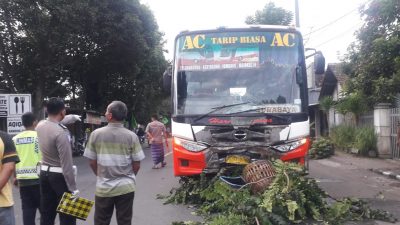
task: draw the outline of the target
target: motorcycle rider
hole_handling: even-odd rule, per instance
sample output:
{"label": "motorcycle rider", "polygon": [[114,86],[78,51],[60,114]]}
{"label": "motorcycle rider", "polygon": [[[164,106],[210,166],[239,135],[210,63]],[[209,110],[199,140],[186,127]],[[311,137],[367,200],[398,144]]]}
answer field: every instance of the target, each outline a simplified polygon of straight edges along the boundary
{"label": "motorcycle rider", "polygon": [[141,143],[144,143],[145,137],[145,132],[142,126],[140,124],[137,131],[137,136],[138,136]]}

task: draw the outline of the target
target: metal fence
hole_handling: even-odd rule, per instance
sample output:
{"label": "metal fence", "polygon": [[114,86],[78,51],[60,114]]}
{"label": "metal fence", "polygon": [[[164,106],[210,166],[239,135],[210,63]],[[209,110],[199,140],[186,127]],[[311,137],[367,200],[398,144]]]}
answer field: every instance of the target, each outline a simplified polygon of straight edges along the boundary
{"label": "metal fence", "polygon": [[400,133],[400,108],[392,108],[390,113],[391,123],[391,146],[392,158],[399,159],[400,157],[400,152],[398,140],[397,137],[399,131]]}
{"label": "metal fence", "polygon": [[372,111],[365,113],[364,114],[360,116],[359,121],[359,122],[358,126],[361,127],[373,127],[374,125],[374,112]]}
{"label": "metal fence", "polygon": [[373,111],[372,111],[365,113],[358,117],[358,123],[357,125],[356,120],[353,114],[351,113],[347,113],[347,114],[343,116],[343,119],[341,123],[336,125],[344,124],[349,126],[366,127],[373,127],[374,125],[374,115]]}

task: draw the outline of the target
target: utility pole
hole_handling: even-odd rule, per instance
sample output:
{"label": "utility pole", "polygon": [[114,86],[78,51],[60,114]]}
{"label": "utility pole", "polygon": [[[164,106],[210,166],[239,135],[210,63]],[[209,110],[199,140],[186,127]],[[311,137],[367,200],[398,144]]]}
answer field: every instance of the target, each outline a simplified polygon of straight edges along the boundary
{"label": "utility pole", "polygon": [[295,0],[295,17],[296,27],[298,28],[300,27],[299,14],[299,7],[298,0]]}

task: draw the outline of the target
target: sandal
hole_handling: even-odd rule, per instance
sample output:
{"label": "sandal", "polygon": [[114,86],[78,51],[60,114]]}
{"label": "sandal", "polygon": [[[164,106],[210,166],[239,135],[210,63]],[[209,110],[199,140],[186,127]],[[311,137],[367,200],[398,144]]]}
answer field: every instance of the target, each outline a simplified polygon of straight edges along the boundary
{"label": "sandal", "polygon": [[162,167],[159,165],[153,165],[152,169],[160,169]]}
{"label": "sandal", "polygon": [[166,162],[162,162],[162,167],[165,167],[167,163]]}

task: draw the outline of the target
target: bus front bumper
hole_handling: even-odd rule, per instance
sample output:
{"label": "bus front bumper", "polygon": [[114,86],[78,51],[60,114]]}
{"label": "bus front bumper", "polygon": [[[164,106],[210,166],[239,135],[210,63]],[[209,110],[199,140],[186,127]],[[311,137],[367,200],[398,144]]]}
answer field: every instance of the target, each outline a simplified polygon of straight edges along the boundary
{"label": "bus front bumper", "polygon": [[[173,152],[174,174],[176,176],[191,176],[198,175],[204,172],[207,173],[215,173],[219,171],[221,167],[225,166],[224,158],[220,158],[218,153],[210,154],[210,151],[192,152],[173,142]],[[310,142],[307,137],[307,141],[302,145],[288,152],[270,155],[266,158],[261,157],[257,158],[251,158],[251,162],[252,161],[263,159],[280,159],[286,162],[293,162],[307,167],[307,159],[308,151],[310,146]]]}

